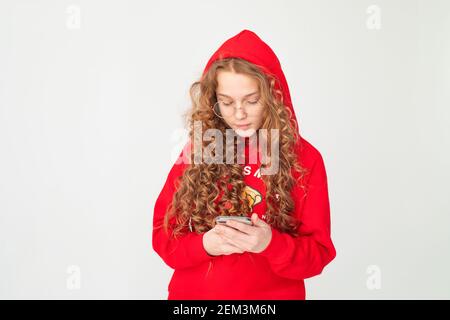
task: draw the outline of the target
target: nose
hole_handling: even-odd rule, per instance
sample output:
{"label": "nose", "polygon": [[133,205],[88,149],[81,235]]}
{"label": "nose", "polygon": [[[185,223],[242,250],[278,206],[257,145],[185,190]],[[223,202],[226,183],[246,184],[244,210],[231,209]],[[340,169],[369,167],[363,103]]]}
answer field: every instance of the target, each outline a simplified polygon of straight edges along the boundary
{"label": "nose", "polygon": [[239,120],[242,119],[244,119],[246,116],[246,114],[243,108],[243,105],[242,104],[238,104],[238,108],[237,106],[235,113],[235,118]]}

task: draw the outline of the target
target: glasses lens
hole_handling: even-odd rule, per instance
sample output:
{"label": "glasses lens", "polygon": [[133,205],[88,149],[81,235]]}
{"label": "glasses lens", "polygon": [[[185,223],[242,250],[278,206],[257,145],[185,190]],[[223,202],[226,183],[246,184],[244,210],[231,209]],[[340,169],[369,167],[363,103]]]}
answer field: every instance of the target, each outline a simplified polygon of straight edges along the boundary
{"label": "glasses lens", "polygon": [[[219,100],[214,104],[213,108],[214,112],[218,117],[223,118],[223,116],[230,116],[237,110],[236,105],[233,101],[231,103]],[[260,99],[255,99],[257,100],[249,100],[244,102],[242,110],[247,113],[252,113],[257,111],[261,107],[261,103]]]}
{"label": "glasses lens", "polygon": [[219,105],[219,101],[215,103],[213,107],[213,111],[217,117],[218,116],[219,118],[223,118],[223,116],[221,114]]}

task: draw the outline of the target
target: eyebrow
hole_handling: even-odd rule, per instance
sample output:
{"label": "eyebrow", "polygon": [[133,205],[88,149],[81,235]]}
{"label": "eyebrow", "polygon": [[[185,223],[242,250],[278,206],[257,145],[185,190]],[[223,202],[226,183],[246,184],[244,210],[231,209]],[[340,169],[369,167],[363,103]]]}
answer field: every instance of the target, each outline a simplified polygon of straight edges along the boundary
{"label": "eyebrow", "polygon": [[[255,94],[259,93],[259,91],[254,91],[256,92],[250,93],[248,94],[243,97],[248,97]],[[221,93],[216,93],[217,95],[224,96],[229,98],[233,98],[229,96]]]}

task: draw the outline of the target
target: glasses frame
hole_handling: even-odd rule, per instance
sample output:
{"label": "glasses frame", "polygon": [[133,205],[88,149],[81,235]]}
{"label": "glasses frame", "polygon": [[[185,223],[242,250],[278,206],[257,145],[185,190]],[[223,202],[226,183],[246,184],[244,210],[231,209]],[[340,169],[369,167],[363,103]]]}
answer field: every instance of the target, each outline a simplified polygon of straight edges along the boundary
{"label": "glasses frame", "polygon": [[[224,119],[220,112],[220,109],[218,106],[219,102],[222,102],[219,100],[215,102],[213,106],[211,106],[211,107],[213,111],[216,116],[222,119]],[[246,115],[248,114],[248,110],[247,112],[246,108],[241,107],[239,108],[234,107],[234,111],[233,114],[237,110],[243,109]],[[262,98],[258,98],[257,102],[260,103],[261,99]],[[219,109],[219,110],[216,110],[216,108]]]}

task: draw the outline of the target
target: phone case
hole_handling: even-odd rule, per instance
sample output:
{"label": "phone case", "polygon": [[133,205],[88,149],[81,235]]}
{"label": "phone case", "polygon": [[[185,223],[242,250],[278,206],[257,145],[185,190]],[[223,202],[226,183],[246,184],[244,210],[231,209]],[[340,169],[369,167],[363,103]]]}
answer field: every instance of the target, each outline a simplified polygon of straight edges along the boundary
{"label": "phone case", "polygon": [[227,220],[233,220],[245,223],[251,225],[252,223],[250,218],[249,217],[235,216],[219,216],[215,218],[216,222],[216,223],[223,224],[225,224]]}

